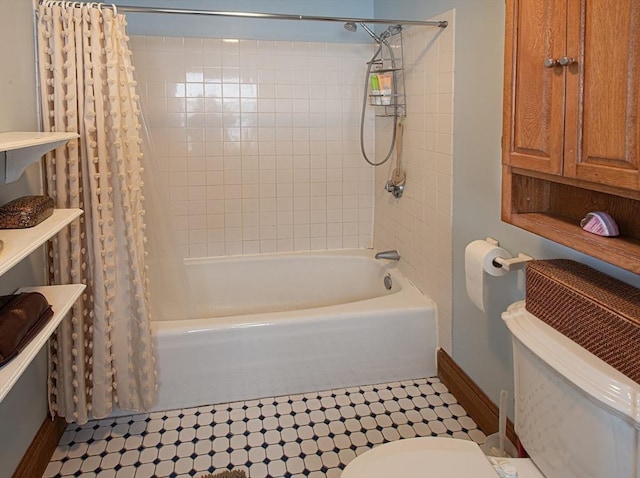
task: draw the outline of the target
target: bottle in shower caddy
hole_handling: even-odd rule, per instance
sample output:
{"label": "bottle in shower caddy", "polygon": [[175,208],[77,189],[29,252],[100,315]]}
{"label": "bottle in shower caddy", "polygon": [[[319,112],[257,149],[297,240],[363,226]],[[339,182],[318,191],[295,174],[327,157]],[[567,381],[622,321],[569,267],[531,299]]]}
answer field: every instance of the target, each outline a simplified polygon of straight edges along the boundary
{"label": "bottle in shower caddy", "polygon": [[380,95],[380,91],[379,78],[377,74],[373,73],[370,78],[371,86],[371,99],[370,103],[376,105],[380,105],[382,104]]}
{"label": "bottle in shower caddy", "polygon": [[393,82],[392,73],[388,72],[377,74],[380,91],[381,97],[380,97],[382,105],[391,105],[392,93],[393,95],[392,86]]}

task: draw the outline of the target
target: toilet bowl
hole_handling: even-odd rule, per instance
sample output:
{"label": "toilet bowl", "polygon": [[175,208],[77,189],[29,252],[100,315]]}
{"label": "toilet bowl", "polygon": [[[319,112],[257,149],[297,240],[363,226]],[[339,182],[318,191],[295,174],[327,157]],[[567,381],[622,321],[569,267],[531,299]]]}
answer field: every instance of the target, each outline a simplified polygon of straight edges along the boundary
{"label": "toilet bowl", "polygon": [[[340,478],[497,478],[499,474],[475,442],[460,439],[436,437],[425,437],[401,440],[378,446],[354,459],[343,472]],[[517,473],[517,478],[545,478],[529,459],[505,459]]]}
{"label": "toilet bowl", "polygon": [[[640,385],[526,311],[523,301],[513,304],[502,316],[513,336],[515,400],[515,429],[521,443],[532,459],[508,459],[507,468],[514,467],[518,478],[596,478],[609,477],[640,478]],[[475,442],[445,437],[426,437],[400,440],[375,447],[354,459],[343,471],[341,478],[476,478],[515,477],[513,468],[507,473],[494,467]]]}

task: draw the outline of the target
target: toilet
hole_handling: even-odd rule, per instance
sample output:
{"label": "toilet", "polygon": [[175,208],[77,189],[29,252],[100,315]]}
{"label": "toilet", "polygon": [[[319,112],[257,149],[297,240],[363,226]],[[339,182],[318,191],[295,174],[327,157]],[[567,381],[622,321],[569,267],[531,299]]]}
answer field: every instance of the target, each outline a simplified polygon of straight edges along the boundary
{"label": "toilet", "polygon": [[509,458],[500,469],[492,464],[475,442],[453,438],[433,437],[405,439],[378,446],[354,459],[343,471],[341,478],[538,478],[640,478],[640,385],[635,382],[526,311],[523,302],[516,302],[502,315],[513,337],[515,393],[515,428],[522,445],[530,458]]}

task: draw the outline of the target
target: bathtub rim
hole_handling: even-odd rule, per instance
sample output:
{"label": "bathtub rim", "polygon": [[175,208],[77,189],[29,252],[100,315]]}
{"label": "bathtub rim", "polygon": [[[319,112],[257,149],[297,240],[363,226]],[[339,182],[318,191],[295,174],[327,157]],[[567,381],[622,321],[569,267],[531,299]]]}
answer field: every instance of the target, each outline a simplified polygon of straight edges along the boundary
{"label": "bathtub rim", "polygon": [[375,259],[375,254],[380,251],[374,249],[351,248],[353,249],[330,249],[322,250],[300,251],[275,252],[248,254],[240,254],[220,256],[189,257],[184,259],[185,263],[195,263],[211,261],[220,262],[227,262],[234,261],[247,262],[251,260],[277,258],[277,257],[296,256],[353,256],[373,259],[382,263],[387,263],[395,269],[398,262],[381,259]]}

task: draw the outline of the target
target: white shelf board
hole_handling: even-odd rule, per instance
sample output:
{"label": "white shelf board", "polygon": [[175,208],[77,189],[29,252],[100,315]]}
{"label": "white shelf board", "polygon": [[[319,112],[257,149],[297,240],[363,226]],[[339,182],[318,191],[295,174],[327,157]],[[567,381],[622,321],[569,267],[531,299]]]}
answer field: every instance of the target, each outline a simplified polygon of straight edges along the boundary
{"label": "white shelf board", "polygon": [[78,133],[68,132],[5,132],[0,134],[0,151],[6,151],[5,178],[5,183],[10,183],[17,180],[28,166],[37,161],[46,153],[51,150],[61,146],[70,140],[79,137]]}
{"label": "white shelf board", "polygon": [[20,288],[18,292],[40,292],[45,296],[52,307],[54,315],[37,335],[13,360],[0,369],[0,402],[3,400],[38,353],[51,336],[84,289],[86,285],[78,284],[62,285],[31,287]]}
{"label": "white shelf board", "polygon": [[68,132],[5,132],[0,134],[0,151],[8,151],[42,145],[45,145],[62,141],[64,142],[79,137],[78,133]]}
{"label": "white shelf board", "polygon": [[3,242],[3,247],[0,253],[0,275],[2,275],[54,235],[71,222],[82,214],[82,210],[78,209],[55,209],[52,215],[40,224],[31,228],[19,229],[8,229],[0,230],[0,238]]}

